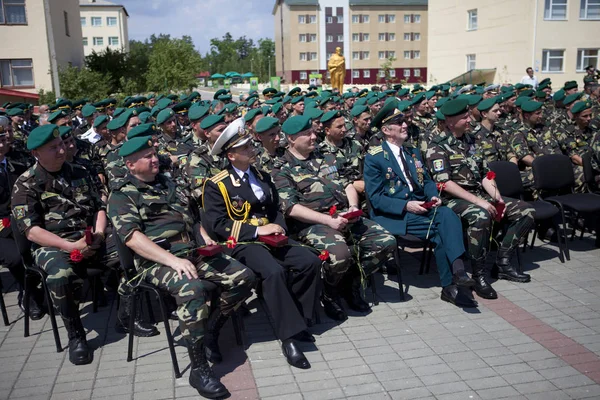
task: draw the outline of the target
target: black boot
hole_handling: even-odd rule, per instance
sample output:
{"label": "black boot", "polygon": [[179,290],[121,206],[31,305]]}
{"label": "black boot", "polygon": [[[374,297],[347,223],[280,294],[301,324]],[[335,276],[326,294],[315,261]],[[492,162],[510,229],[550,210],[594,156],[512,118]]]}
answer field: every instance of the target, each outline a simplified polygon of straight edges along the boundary
{"label": "black boot", "polygon": [[[30,285],[28,281],[30,295],[29,298],[29,316],[31,320],[39,320],[45,316],[46,312],[43,306],[43,302],[44,296],[42,290],[38,289],[35,285]],[[25,313],[24,300],[24,291],[19,287],[18,304],[21,310]]]}
{"label": "black boot", "polygon": [[192,343],[188,342],[188,351],[191,363],[191,370],[189,380],[189,384],[197,390],[201,396],[211,399],[221,398],[230,395],[229,391],[226,388],[214,374],[206,358],[204,345],[202,340]]}
{"label": "black boot", "polygon": [[336,288],[327,283],[323,282],[323,292],[321,297],[321,301],[323,305],[324,311],[331,319],[338,321],[344,321],[348,319],[347,315],[345,311],[340,303],[341,302],[338,294]]}
{"label": "black boot", "polygon": [[499,248],[497,252],[496,262],[492,271],[492,278],[503,279],[511,281],[525,283],[530,281],[531,279],[530,275],[523,273],[518,273],[515,269],[510,262],[511,257],[514,250],[508,250],[503,248]]}
{"label": "black boot", "polygon": [[360,276],[349,276],[347,282],[346,286],[344,293],[344,297],[349,307],[353,310],[359,312],[367,312],[371,310],[369,304],[362,298],[361,291],[361,283]]}
{"label": "black boot", "polygon": [[163,297],[164,302],[167,309],[167,313],[169,317],[170,320],[178,320],[177,309],[178,308],[177,304],[175,300],[172,296],[168,295],[167,295]]}
{"label": "black boot", "polygon": [[220,331],[228,319],[228,316],[221,313],[220,309],[216,309],[212,314],[208,322],[208,331],[204,338],[206,356],[209,361],[213,363],[220,363],[222,360],[222,355],[220,351],[218,343]]}
{"label": "black boot", "polygon": [[[120,295],[120,302],[115,328],[116,332],[124,334],[129,333],[129,323],[130,315],[129,311],[133,300],[133,296],[128,296]],[[158,335],[160,333],[155,326],[145,321],[143,321],[140,315],[141,313],[137,312],[137,308],[135,304],[133,304],[134,310],[136,314],[134,322],[134,330],[133,332],[134,336],[143,337],[150,337]]]}
{"label": "black boot", "polygon": [[63,321],[68,333],[69,343],[68,345],[69,349],[69,359],[72,364],[77,365],[83,365],[91,363],[93,359],[93,355],[88,346],[84,329],[79,316],[67,319],[63,317]]}
{"label": "black boot", "polygon": [[486,299],[497,299],[497,294],[491,285],[487,280],[487,277],[485,265],[485,258],[478,260],[472,260],[471,263],[473,272],[472,276],[475,281],[475,284],[473,288],[477,294],[479,296]]}

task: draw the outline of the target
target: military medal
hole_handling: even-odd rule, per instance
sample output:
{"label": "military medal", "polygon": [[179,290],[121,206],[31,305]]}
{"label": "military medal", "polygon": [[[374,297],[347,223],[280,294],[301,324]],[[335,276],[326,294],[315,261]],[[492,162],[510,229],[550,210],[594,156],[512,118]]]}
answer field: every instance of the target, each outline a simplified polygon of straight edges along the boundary
{"label": "military medal", "polygon": [[424,183],[423,167],[421,162],[417,159],[415,154],[413,152],[412,156],[416,166],[418,182],[422,187]]}

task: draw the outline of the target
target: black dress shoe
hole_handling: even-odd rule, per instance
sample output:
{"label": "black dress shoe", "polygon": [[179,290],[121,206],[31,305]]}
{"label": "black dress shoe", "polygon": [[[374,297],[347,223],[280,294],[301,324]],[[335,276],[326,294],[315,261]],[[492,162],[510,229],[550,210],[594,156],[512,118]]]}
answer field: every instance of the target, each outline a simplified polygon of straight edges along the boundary
{"label": "black dress shoe", "polygon": [[93,359],[92,353],[88,347],[86,339],[81,337],[75,337],[69,340],[69,360],[72,364],[77,365],[83,365],[91,363]]}
{"label": "black dress shoe", "polygon": [[468,287],[472,287],[475,285],[475,281],[467,275],[464,269],[461,273],[457,273],[453,274],[453,284],[457,285],[458,286]]}
{"label": "black dress shoe", "polygon": [[306,342],[310,342],[314,343],[316,340],[314,336],[309,332],[305,330],[304,330],[300,332],[291,337],[297,341]]}
{"label": "black dress shoe", "polygon": [[337,321],[345,321],[348,317],[346,313],[342,307],[339,302],[332,299],[327,296],[323,295],[321,300],[323,305],[324,313],[330,318]]}
{"label": "black dress shoe", "polygon": [[289,338],[282,341],[282,348],[283,354],[286,358],[287,362],[291,365],[297,368],[304,369],[309,369],[311,366],[309,362],[303,353],[298,347],[293,339]]}
{"label": "black dress shoe", "polygon": [[477,307],[478,303],[472,299],[472,295],[469,295],[470,291],[464,288],[458,287],[455,285],[450,285],[443,288],[441,294],[441,299],[455,305],[459,307],[472,308]]}
{"label": "black dress shoe", "polygon": [[473,276],[475,279],[475,284],[473,288],[476,293],[480,297],[487,299],[497,299],[497,293],[489,283],[484,275],[478,275],[474,274]]}
{"label": "black dress shoe", "polygon": [[[29,303],[29,318],[34,321],[42,319],[45,316],[46,312],[38,303],[39,302],[35,300],[35,296],[30,296]],[[18,304],[21,310],[25,313],[24,300],[21,294],[18,297]]]}

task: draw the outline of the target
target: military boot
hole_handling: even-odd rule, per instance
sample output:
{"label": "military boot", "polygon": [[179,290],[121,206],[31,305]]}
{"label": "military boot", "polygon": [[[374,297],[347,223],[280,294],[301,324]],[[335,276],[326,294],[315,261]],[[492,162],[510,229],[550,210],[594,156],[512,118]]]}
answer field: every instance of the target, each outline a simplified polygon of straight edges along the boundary
{"label": "military boot", "polygon": [[[128,295],[121,295],[120,302],[115,328],[116,332],[125,334],[129,332],[129,328],[130,310],[134,301],[134,296]],[[133,308],[135,313],[134,328],[133,332],[134,336],[143,337],[150,337],[158,335],[159,333],[158,329],[153,325],[141,319],[141,313],[137,312],[136,304],[133,304]]]}
{"label": "military boot", "polygon": [[192,343],[188,342],[188,351],[191,362],[191,370],[189,380],[189,384],[197,390],[201,396],[211,399],[214,399],[229,396],[230,394],[226,388],[214,374],[206,358],[204,345],[202,340]]}
{"label": "military boot", "polygon": [[347,314],[341,304],[340,298],[336,288],[325,281],[323,284],[323,289],[321,299],[323,305],[324,313],[332,319],[338,321],[344,321],[348,318]]}
{"label": "military boot", "polygon": [[83,365],[91,363],[93,359],[93,355],[88,346],[84,329],[79,316],[72,318],[63,318],[63,321],[68,333],[69,343],[68,345],[69,349],[69,361],[75,365]]}
{"label": "military boot", "polygon": [[503,279],[511,281],[525,283],[530,281],[531,279],[530,275],[523,273],[518,273],[515,269],[511,264],[511,256],[515,249],[511,249],[499,248],[497,254],[496,261],[492,270],[492,278]]}
{"label": "military boot", "polygon": [[218,343],[220,331],[228,319],[228,316],[221,313],[220,309],[216,309],[212,314],[208,322],[208,330],[204,338],[206,356],[209,361],[213,363],[220,363],[222,360],[222,355],[220,351]]}
{"label": "military boot", "polygon": [[371,308],[367,302],[362,298],[361,289],[361,282],[360,275],[356,276],[349,276],[346,278],[346,282],[344,290],[344,297],[349,307],[353,310],[359,312],[367,312],[371,310]]}
{"label": "military boot", "polygon": [[488,281],[486,272],[485,263],[485,257],[478,260],[471,260],[472,270],[472,277],[476,283],[473,287],[478,296],[487,299],[497,299],[497,294]]}

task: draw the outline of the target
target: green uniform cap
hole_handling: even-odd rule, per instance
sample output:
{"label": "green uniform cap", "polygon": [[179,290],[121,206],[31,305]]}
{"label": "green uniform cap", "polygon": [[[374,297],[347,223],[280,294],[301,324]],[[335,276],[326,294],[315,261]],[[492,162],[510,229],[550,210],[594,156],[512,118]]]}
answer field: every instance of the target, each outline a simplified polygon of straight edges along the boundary
{"label": "green uniform cap", "polygon": [[214,114],[208,116],[202,120],[201,124],[201,128],[206,130],[211,128],[216,125],[224,121],[224,115],[214,115]]}
{"label": "green uniform cap", "polygon": [[91,117],[97,110],[95,109],[97,108],[90,104],[87,104],[82,107],[82,116],[85,118]]}
{"label": "green uniform cap", "polygon": [[531,98],[524,96],[522,96],[517,98],[514,104],[515,106],[520,108],[523,103],[531,100],[529,99]]}
{"label": "green uniform cap", "polygon": [[192,104],[191,101],[183,101],[171,107],[176,114],[187,114]]}
{"label": "green uniform cap", "polygon": [[216,91],[213,97],[214,100],[217,100],[219,96],[229,93],[229,90],[225,89],[220,89]]}
{"label": "green uniform cap", "polygon": [[158,134],[157,129],[155,123],[146,123],[137,126],[131,129],[127,136],[128,140],[132,139],[136,137],[145,136],[152,136]]}
{"label": "green uniform cap", "polygon": [[158,100],[156,104],[156,108],[157,107],[161,110],[165,109],[171,105],[172,101],[171,99],[167,98],[163,98],[159,100]]}
{"label": "green uniform cap", "polygon": [[409,89],[405,88],[400,90],[399,90],[397,94],[397,97],[402,97],[408,95],[410,93]]}
{"label": "green uniform cap", "polygon": [[244,116],[244,121],[248,123],[248,122],[252,122],[257,115],[262,114],[262,109],[260,108],[256,108],[248,111]]}
{"label": "green uniform cap", "polygon": [[546,93],[540,90],[538,90],[537,92],[536,90],[534,97],[538,99],[546,99],[547,95]]}
{"label": "green uniform cap", "polygon": [[173,101],[178,101],[179,97],[178,95],[174,94],[170,94],[166,96],[167,98],[172,100]]}
{"label": "green uniform cap", "polygon": [[352,108],[350,113],[352,117],[359,117],[362,113],[370,111],[369,110],[369,108],[367,106],[363,105],[357,105],[359,106],[355,106]]}
{"label": "green uniform cap", "polygon": [[164,123],[169,119],[175,115],[175,113],[172,109],[168,108],[159,112],[157,118],[157,122],[159,125]]}
{"label": "green uniform cap", "polygon": [[262,91],[263,96],[266,96],[270,94],[273,95],[277,93],[278,91],[274,88],[267,88]]}
{"label": "green uniform cap", "polygon": [[279,126],[280,124],[278,119],[277,118],[269,117],[264,117],[259,120],[256,125],[256,132],[258,133],[262,133]]}
{"label": "green uniform cap", "polygon": [[152,139],[150,136],[139,136],[128,140],[124,142],[119,151],[119,156],[126,157],[130,155],[143,150],[150,149],[154,147]]}
{"label": "green uniform cap", "polygon": [[546,78],[539,82],[540,85],[545,84],[550,84],[551,86],[551,80],[550,78]]}
{"label": "green uniform cap", "polygon": [[438,99],[435,105],[435,107],[439,109],[444,104],[450,99],[447,97],[443,97],[439,99]]}
{"label": "green uniform cap", "polygon": [[72,131],[72,128],[69,126],[62,126],[58,127],[60,137],[64,139],[69,137]]}
{"label": "green uniform cap", "polygon": [[27,142],[27,150],[34,150],[61,136],[58,127],[54,124],[46,124],[48,125],[39,126],[32,130],[28,137]]}
{"label": "green uniform cap", "polygon": [[143,124],[148,123],[151,119],[152,117],[150,112],[149,111],[146,111],[139,113],[138,117],[141,123]]}
{"label": "green uniform cap", "polygon": [[557,102],[563,101],[566,97],[565,91],[562,89],[561,89],[554,93],[553,98],[554,101]]}
{"label": "green uniform cap", "polygon": [[68,116],[68,114],[65,110],[61,109],[60,109],[51,114],[48,119],[48,122],[53,123],[59,119]]}
{"label": "green uniform cap", "polygon": [[100,126],[102,124],[108,121],[110,121],[109,120],[108,116],[104,115],[100,115],[96,117],[93,122],[93,127],[96,128]]}
{"label": "green uniform cap", "polygon": [[122,113],[119,117],[115,118],[114,118],[108,123],[107,128],[112,131],[117,130],[121,128],[126,125],[128,121],[132,114],[131,111],[135,111],[131,109],[126,110],[128,111]]}
{"label": "green uniform cap", "polygon": [[438,120],[445,121],[445,117],[441,112],[440,110],[437,110],[435,114],[435,116]]}
{"label": "green uniform cap", "polygon": [[582,93],[573,93],[573,94],[566,96],[566,97],[563,102],[564,105],[567,106],[573,103],[578,100],[582,97]]}
{"label": "green uniform cap", "polygon": [[417,105],[426,99],[426,97],[425,93],[420,93],[414,97],[411,101],[411,105]]}
{"label": "green uniform cap", "polygon": [[481,95],[473,94],[471,95],[466,95],[465,98],[469,103],[469,106],[474,106],[478,104],[483,98]]}
{"label": "green uniform cap", "polygon": [[484,100],[480,102],[477,108],[480,111],[487,111],[493,107],[497,102],[497,98],[496,97],[492,97]]}
{"label": "green uniform cap", "polygon": [[429,100],[436,94],[436,91],[435,90],[432,90],[425,92],[425,97],[428,101]]}
{"label": "green uniform cap", "polygon": [[502,94],[501,95],[501,102],[505,102],[511,98],[516,96],[516,94],[512,91],[507,91]]}
{"label": "green uniform cap", "polygon": [[113,113],[113,118],[116,118],[120,116],[126,109],[121,107],[117,107]]}
{"label": "green uniform cap", "polygon": [[209,107],[203,106],[201,106],[191,107],[188,113],[188,117],[191,121],[195,121],[199,120],[207,115],[210,109]]}
{"label": "green uniform cap", "polygon": [[232,98],[231,94],[225,94],[218,96],[217,100],[225,102],[226,101],[230,101]]}
{"label": "green uniform cap", "polygon": [[259,100],[255,97],[252,98],[247,101],[247,106],[250,107],[254,105],[254,104]]}
{"label": "green uniform cap", "polygon": [[527,89],[529,90],[525,90],[519,93],[519,97],[524,97],[522,96],[529,97],[530,97],[536,92],[532,89]]}
{"label": "green uniform cap", "polygon": [[24,114],[24,110],[20,108],[11,108],[7,111],[7,115],[10,116],[23,116]]}
{"label": "green uniform cap", "polygon": [[317,120],[321,118],[323,116],[324,112],[324,111],[318,108],[310,107],[309,108],[305,108],[303,115],[307,116],[313,120]]}
{"label": "green uniform cap", "polygon": [[291,97],[293,97],[300,96],[302,91],[299,87],[295,87],[289,91],[287,95]]}
{"label": "green uniform cap", "polygon": [[398,118],[403,117],[403,113],[398,109],[398,100],[392,99],[393,101],[386,103],[374,117],[372,121],[371,126],[380,129],[384,125],[388,123],[392,122]]}
{"label": "green uniform cap", "polygon": [[294,135],[312,128],[312,119],[305,115],[300,116],[293,116],[289,118],[283,123],[282,128],[283,133],[287,135]]}
{"label": "green uniform cap", "polygon": [[292,97],[291,102],[292,104],[296,104],[302,101],[304,101],[304,96],[294,96],[296,97]]}
{"label": "green uniform cap", "polygon": [[397,101],[397,103],[396,107],[403,113],[404,113],[409,110],[412,106],[411,101],[409,100],[404,100],[400,101]]}
{"label": "green uniform cap", "polygon": [[283,104],[282,103],[278,103],[274,105],[273,106],[271,110],[271,111],[273,114],[277,114],[283,108]]}
{"label": "green uniform cap", "polygon": [[538,110],[542,107],[543,103],[530,100],[529,100],[527,101],[526,101],[521,104],[521,108],[523,112],[530,113],[534,112]]}
{"label": "green uniform cap", "polygon": [[573,89],[578,87],[578,85],[576,81],[567,81],[562,89],[567,90]]}
{"label": "green uniform cap", "polygon": [[447,117],[450,116],[454,116],[462,114],[468,112],[469,100],[463,98],[459,99],[456,99],[448,101],[442,106],[440,110],[443,115]]}
{"label": "green uniform cap", "polygon": [[339,110],[332,110],[327,112],[321,117],[320,122],[322,123],[326,123],[332,120],[343,116]]}
{"label": "green uniform cap", "polygon": [[571,110],[572,113],[575,114],[579,113],[587,109],[591,108],[591,102],[587,101],[579,101],[575,103]]}

